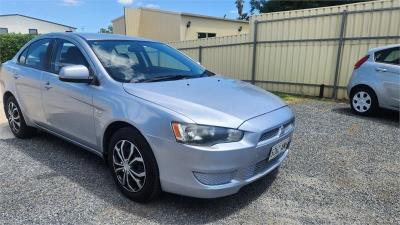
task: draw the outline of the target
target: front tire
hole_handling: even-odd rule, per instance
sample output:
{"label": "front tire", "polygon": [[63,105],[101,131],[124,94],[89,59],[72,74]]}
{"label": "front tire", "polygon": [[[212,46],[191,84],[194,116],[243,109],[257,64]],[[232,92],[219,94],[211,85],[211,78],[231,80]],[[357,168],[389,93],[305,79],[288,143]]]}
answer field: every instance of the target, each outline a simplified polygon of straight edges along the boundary
{"label": "front tire", "polygon": [[108,155],[108,162],[111,172],[116,183],[121,192],[131,199],[138,202],[147,202],[156,197],[160,192],[160,187],[158,167],[153,153],[149,145],[141,134],[137,130],[130,127],[126,127],[118,130],[114,133],[109,144]]}
{"label": "front tire", "polygon": [[359,87],[353,90],[352,91],[350,97],[350,105],[353,112],[358,115],[371,115],[375,113],[378,110],[379,106],[378,100],[374,91],[369,88],[363,87]]}
{"label": "front tire", "polygon": [[24,138],[28,138],[32,136],[36,133],[36,129],[27,125],[24,119],[23,115],[19,106],[16,99],[12,96],[11,96],[7,98],[7,99],[4,106],[5,112],[10,128],[12,132],[16,137],[24,139]]}

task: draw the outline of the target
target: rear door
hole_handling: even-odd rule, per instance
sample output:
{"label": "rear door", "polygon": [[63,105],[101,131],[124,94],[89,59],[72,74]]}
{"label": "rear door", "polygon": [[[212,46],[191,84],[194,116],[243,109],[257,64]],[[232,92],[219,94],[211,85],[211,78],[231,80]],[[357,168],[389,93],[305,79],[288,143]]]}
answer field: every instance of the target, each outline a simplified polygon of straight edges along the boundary
{"label": "rear door", "polygon": [[30,44],[20,55],[14,70],[13,79],[14,77],[18,101],[26,117],[27,117],[33,122],[38,123],[42,123],[45,121],[41,95],[42,83],[41,83],[43,72],[48,68],[49,62],[49,56],[52,44],[52,39],[41,39]]}
{"label": "rear door", "polygon": [[384,88],[384,98],[389,107],[399,108],[400,104],[400,47],[394,47],[375,52],[374,56],[375,62],[375,70],[378,76],[381,81]]}

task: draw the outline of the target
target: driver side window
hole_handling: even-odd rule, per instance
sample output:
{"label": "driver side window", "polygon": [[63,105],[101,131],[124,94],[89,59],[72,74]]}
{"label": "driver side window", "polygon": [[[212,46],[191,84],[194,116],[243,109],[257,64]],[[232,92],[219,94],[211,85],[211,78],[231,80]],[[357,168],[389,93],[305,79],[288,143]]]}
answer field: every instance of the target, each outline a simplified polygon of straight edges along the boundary
{"label": "driver side window", "polygon": [[169,55],[164,52],[154,48],[148,46],[144,46],[144,49],[152,65],[152,66],[165,68],[177,70],[186,71],[190,71],[190,68],[189,68],[179,61],[170,55]]}
{"label": "driver side window", "polygon": [[65,40],[62,40],[58,42],[55,52],[54,56],[51,62],[51,70],[53,73],[58,74],[62,67],[72,65],[81,65],[86,66],[91,74],[91,70],[89,64],[84,56],[80,50],[77,46],[70,42]]}

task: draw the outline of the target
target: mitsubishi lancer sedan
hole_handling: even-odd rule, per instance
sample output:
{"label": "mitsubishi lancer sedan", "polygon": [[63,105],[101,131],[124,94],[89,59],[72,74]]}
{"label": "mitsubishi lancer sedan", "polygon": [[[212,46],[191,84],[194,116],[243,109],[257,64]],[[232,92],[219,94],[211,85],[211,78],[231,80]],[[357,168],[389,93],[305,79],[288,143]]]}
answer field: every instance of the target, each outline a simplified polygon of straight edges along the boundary
{"label": "mitsubishi lancer sedan", "polygon": [[276,96],[262,89],[247,83],[214,74],[177,50],[165,44],[149,40],[118,35],[102,34],[54,33],[38,37],[25,45],[13,59],[4,63],[0,71],[0,85],[6,115],[12,132],[18,138],[31,137],[38,128],[73,143],[106,159],[116,184],[125,195],[136,201],[149,201],[162,191],[200,198],[212,198],[235,194],[242,187],[277,169],[286,157],[294,129],[294,115],[289,107]]}

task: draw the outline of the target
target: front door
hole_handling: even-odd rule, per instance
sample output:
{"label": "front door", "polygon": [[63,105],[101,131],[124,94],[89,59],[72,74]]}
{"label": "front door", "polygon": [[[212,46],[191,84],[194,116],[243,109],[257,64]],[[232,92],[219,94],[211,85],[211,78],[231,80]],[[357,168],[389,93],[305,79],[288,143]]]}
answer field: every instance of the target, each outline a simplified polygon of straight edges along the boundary
{"label": "front door", "polygon": [[42,81],[43,83],[43,100],[48,128],[68,138],[95,149],[97,144],[94,125],[93,88],[90,84],[82,83],[76,83],[60,81],[58,77],[58,73],[63,66],[72,65],[83,65],[89,68],[89,71],[92,71],[85,57],[77,45],[69,41],[58,39],[52,55],[49,72],[44,72]]}

